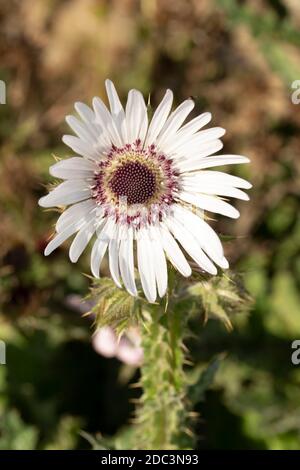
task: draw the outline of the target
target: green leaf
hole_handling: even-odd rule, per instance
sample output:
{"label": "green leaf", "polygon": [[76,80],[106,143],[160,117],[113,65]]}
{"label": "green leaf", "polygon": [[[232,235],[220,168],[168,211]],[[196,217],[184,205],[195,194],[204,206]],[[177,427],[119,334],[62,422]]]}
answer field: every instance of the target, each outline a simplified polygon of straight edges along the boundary
{"label": "green leaf", "polygon": [[201,401],[203,401],[205,396],[205,392],[209,389],[213,382],[216,374],[225,355],[219,355],[218,357],[211,361],[205,369],[200,371],[199,375],[199,369],[194,372],[193,375],[197,373],[198,377],[196,381],[191,385],[188,392],[188,396],[190,400],[194,405]]}

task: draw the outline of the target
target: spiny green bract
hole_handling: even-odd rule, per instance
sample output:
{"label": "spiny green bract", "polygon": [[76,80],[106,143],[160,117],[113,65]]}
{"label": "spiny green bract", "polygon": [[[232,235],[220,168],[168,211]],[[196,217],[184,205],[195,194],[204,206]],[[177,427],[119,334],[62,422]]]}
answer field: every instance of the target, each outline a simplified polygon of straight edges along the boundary
{"label": "spiny green bract", "polygon": [[124,289],[118,288],[112,280],[108,278],[102,278],[98,280],[94,279],[89,298],[95,300],[95,305],[87,314],[95,314],[95,325],[97,329],[106,326],[110,326],[116,330],[117,334],[122,334],[128,327],[138,323],[141,318],[141,299],[133,297]]}
{"label": "spiny green bract", "polygon": [[202,280],[192,285],[188,290],[190,294],[194,297],[204,316],[204,322],[211,318],[217,319],[224,323],[225,326],[229,331],[233,329],[230,317],[239,313],[246,313],[249,309],[251,305],[251,298],[243,286],[240,280],[236,277],[231,278],[224,274],[221,276],[217,276],[207,280]]}

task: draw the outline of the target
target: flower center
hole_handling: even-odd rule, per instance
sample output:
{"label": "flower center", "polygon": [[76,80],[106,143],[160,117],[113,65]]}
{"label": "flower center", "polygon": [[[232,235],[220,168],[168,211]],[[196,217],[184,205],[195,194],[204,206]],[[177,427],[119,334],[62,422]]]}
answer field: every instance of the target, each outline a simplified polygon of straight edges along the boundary
{"label": "flower center", "polygon": [[138,229],[144,224],[154,224],[157,220],[161,220],[166,213],[168,207],[173,203],[179,184],[179,175],[173,165],[173,161],[156,149],[154,145],[144,148],[138,140],[132,144],[127,144],[121,148],[113,146],[102,158],[94,175],[94,179],[91,189],[92,196],[98,205],[103,207],[105,216],[114,216],[117,222],[124,221],[127,225]]}
{"label": "flower center", "polygon": [[155,193],[157,189],[157,181],[155,173],[146,165],[137,161],[125,162],[125,163],[116,169],[109,182],[109,187],[116,197],[126,197],[128,204],[142,204],[148,201]]}

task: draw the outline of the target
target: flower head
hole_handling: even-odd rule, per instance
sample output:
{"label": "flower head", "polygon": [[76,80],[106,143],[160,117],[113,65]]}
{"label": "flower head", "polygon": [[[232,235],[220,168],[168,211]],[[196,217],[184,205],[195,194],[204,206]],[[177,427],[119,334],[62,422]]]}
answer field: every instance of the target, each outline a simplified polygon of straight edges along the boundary
{"label": "flower head", "polygon": [[246,163],[250,159],[236,155],[213,155],[223,147],[220,139],[226,131],[219,127],[201,130],[211,119],[211,113],[204,113],[183,124],[195,105],[192,99],[186,100],[172,112],[173,93],[168,89],[149,123],[146,104],[141,93],[136,90],[129,90],[127,104],[124,110],[112,81],[106,80],[106,87],[110,108],[110,112],[99,98],[93,98],[93,109],[82,103],[76,103],[75,107],[80,119],[70,115],[65,119],[78,136],[64,135],[63,140],[76,155],[56,163],[49,169],[52,176],[65,180],[38,202],[42,207],[69,206],[59,217],[56,224],[56,235],[46,247],[44,255],[48,255],[68,238],[76,233],[69,250],[71,262],[76,262],[92,238],[95,238],[91,254],[91,270],[94,276],[99,277],[101,262],[107,250],[111,277],[120,288],[123,284],[130,294],[137,295],[135,271],[137,265],[143,290],[148,300],[154,302],[158,296],[163,297],[167,288],[167,259],[184,276],[188,277],[191,273],[191,263],[195,262],[200,269],[213,275],[217,274],[216,265],[223,269],[228,267],[219,237],[203,218],[203,211],[213,212],[237,219],[240,213],[223,198],[232,197],[248,201],[248,195],[241,189],[248,189],[252,186],[244,179],[221,172],[207,169],[228,164]]}

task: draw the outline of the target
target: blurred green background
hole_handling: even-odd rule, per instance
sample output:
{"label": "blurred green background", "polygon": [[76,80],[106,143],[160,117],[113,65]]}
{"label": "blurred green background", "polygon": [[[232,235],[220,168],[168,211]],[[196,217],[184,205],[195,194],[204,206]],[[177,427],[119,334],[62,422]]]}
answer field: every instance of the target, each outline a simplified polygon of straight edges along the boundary
{"label": "blurred green background", "polygon": [[113,359],[106,359],[96,353],[91,344],[92,322],[80,314],[73,299],[87,294],[89,283],[88,252],[75,267],[67,258],[67,244],[45,259],[42,251],[52,231],[57,214],[40,210],[36,203],[51,180],[47,172],[54,155],[68,156],[68,149],[61,144],[61,135],[68,130],[63,117],[73,112],[73,103],[78,100],[90,103],[94,95],[105,98],[103,84],[106,77],[113,79],[124,100],[129,87],[139,88],[156,106],[167,87],[174,90],[177,103],[189,96],[196,99],[195,113],[213,112],[213,124],[227,128],[224,153],[246,154],[252,161],[251,165],[229,170],[250,179],[253,184],[250,203],[240,203],[241,217],[238,221],[219,219],[216,225],[220,233],[234,237],[224,245],[233,270],[241,275],[254,300],[250,314],[235,317],[233,333],[227,332],[221,323],[211,320],[204,326],[200,322],[195,328],[198,338],[189,345],[196,366],[200,366],[222,352],[226,352],[212,385],[196,406],[199,416],[195,426],[199,448],[300,449],[300,368],[291,364],[291,342],[300,337],[300,258],[299,184],[300,106],[291,103],[292,82],[300,78],[300,5],[298,0],[101,0],[0,0],[0,78],[7,83],[7,105],[0,105],[0,337],[7,345],[7,365],[0,365],[0,449],[70,449],[91,447],[80,431],[113,436],[130,425],[135,399],[140,391],[129,385],[137,380],[139,372]]}

